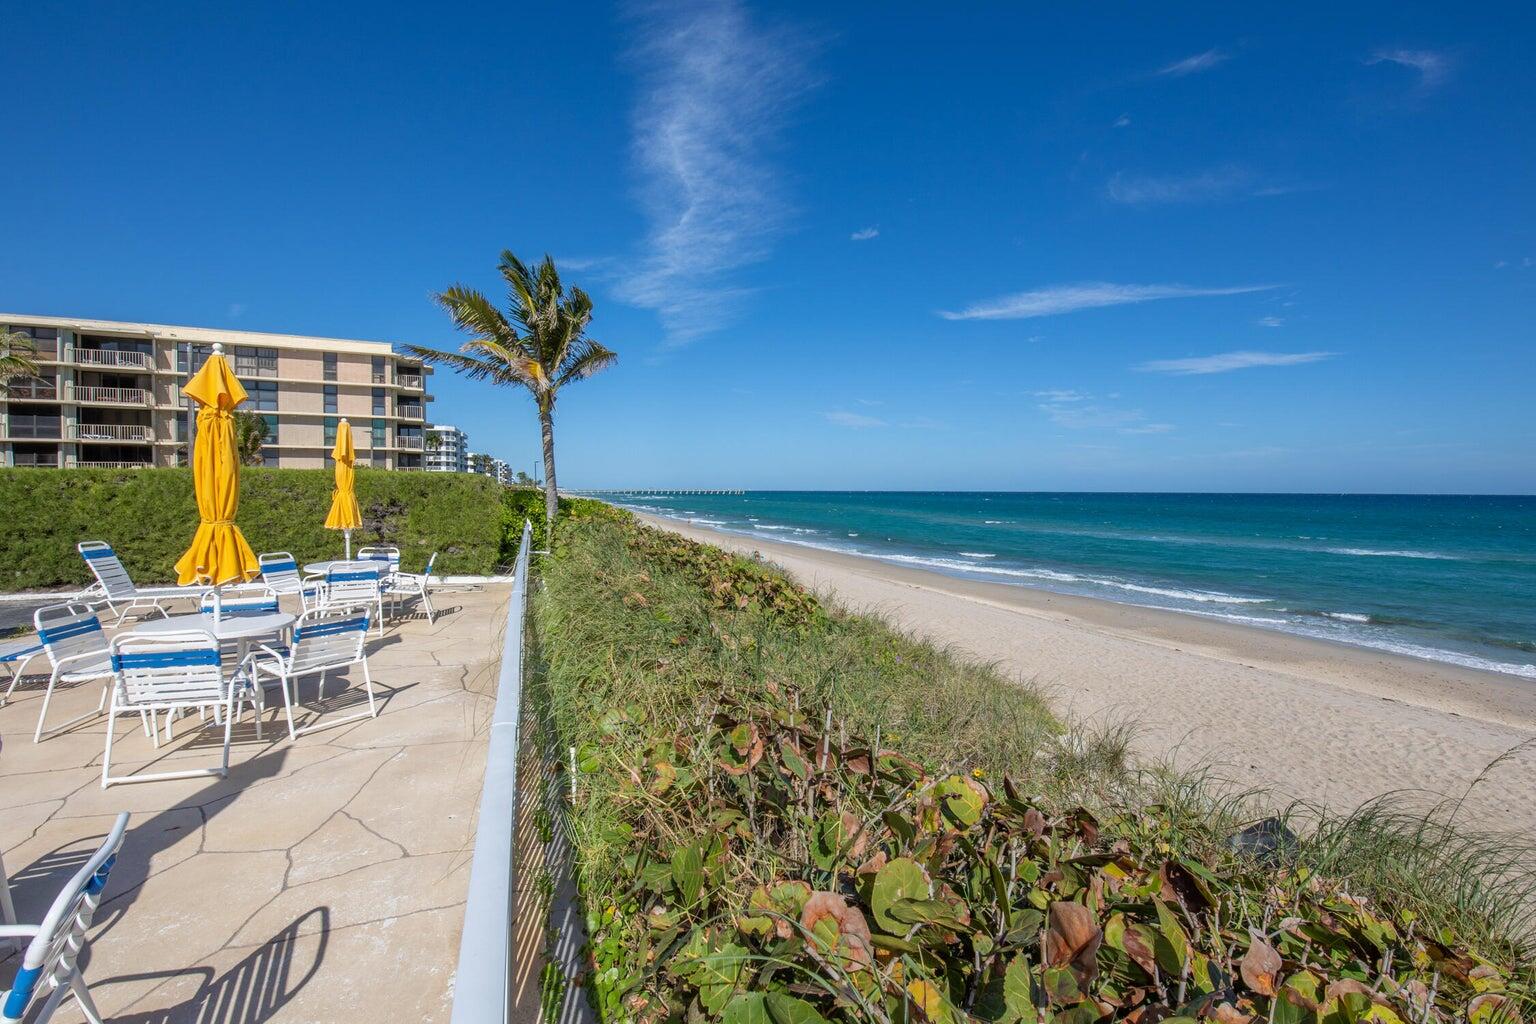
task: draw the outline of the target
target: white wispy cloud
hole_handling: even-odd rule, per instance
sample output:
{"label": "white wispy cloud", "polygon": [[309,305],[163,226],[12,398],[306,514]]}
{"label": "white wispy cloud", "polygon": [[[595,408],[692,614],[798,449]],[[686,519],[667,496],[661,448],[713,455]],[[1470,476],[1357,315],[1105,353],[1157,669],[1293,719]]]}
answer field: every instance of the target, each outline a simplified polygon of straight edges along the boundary
{"label": "white wispy cloud", "polygon": [[1453,69],[1453,62],[1449,54],[1430,50],[1393,48],[1376,50],[1366,62],[1370,65],[1390,63],[1416,71],[1419,75],[1418,88],[1425,92],[1435,89],[1448,79]]}
{"label": "white wispy cloud", "polygon": [[597,257],[555,257],[556,266],[562,271],[582,271],[602,268],[612,262],[612,257],[601,256]]}
{"label": "white wispy cloud", "polygon": [[885,420],[875,417],[843,410],[824,412],[826,420],[835,425],[855,429],[883,428],[889,425]]}
{"label": "white wispy cloud", "polygon": [[1294,353],[1251,351],[1236,351],[1208,356],[1149,361],[1136,367],[1139,371],[1184,375],[1198,375],[1220,373],[1258,367],[1288,366],[1316,362],[1336,356],[1335,352],[1321,351]]}
{"label": "white wispy cloud", "polygon": [[1296,186],[1264,182],[1250,169],[1234,164],[1183,175],[1161,176],[1141,176],[1116,173],[1106,185],[1106,195],[1113,201],[1130,205],[1171,204],[1206,202],[1282,195],[1301,190]]}
{"label": "white wispy cloud", "polygon": [[1254,322],[1259,326],[1270,328],[1280,328],[1285,322],[1284,318],[1272,315],[1261,317]]}
{"label": "white wispy cloud", "polygon": [[1229,59],[1231,55],[1217,48],[1213,48],[1204,52],[1187,57],[1169,64],[1159,69],[1157,73],[1164,76],[1180,77],[1208,70]]}
{"label": "white wispy cloud", "polygon": [[1170,284],[1141,285],[1090,282],[1050,286],[987,300],[956,311],[939,311],[938,315],[949,320],[1021,319],[1057,315],[1081,310],[1167,299],[1233,295],[1269,290],[1278,285],[1252,285],[1212,288]]}
{"label": "white wispy cloud", "polygon": [[228,318],[233,319],[237,319],[243,316],[247,308],[246,304],[238,302],[229,304],[227,311]]}
{"label": "white wispy cloud", "polygon": [[1113,122],[1113,126],[1117,128],[1122,128],[1128,126],[1133,122],[1129,115],[1125,115],[1123,114]]}
{"label": "white wispy cloud", "polygon": [[870,240],[878,237],[880,233],[877,227],[872,226],[853,232],[850,236],[850,240],[855,241],[861,241]]}
{"label": "white wispy cloud", "polygon": [[732,280],[732,272],[765,259],[784,225],[789,207],[766,155],[785,126],[790,109],[813,80],[808,67],[811,43],[792,30],[755,23],[740,3],[698,3],[682,7],[658,6],[643,10],[636,56],[643,84],[633,121],[634,152],[643,184],[641,199],[650,224],[645,248],[631,273],[619,281],[618,296],[635,305],[657,312],[670,346],[681,345],[730,323],[750,290]]}
{"label": "white wispy cloud", "polygon": [[1038,406],[1039,410],[1047,415],[1054,424],[1071,429],[1094,429],[1113,430],[1121,434],[1129,435],[1166,433],[1175,429],[1172,424],[1147,422],[1147,416],[1142,410],[1122,408],[1094,400],[1092,394],[1070,389],[1053,389],[1035,392],[1035,396],[1044,399]]}

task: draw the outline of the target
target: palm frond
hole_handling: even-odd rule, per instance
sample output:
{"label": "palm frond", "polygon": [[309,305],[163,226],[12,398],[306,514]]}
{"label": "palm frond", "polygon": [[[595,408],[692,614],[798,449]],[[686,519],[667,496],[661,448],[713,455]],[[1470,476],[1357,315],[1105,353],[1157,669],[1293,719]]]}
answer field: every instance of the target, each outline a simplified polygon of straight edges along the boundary
{"label": "palm frond", "polygon": [[592,339],[582,339],[562,365],[555,383],[557,389],[570,382],[590,377],[614,364],[618,358],[616,353]]}
{"label": "palm frond", "polygon": [[434,297],[437,303],[449,313],[456,326],[479,339],[490,340],[509,347],[515,347],[519,338],[518,332],[492,303],[479,291],[460,285],[455,285]]}
{"label": "palm frond", "polygon": [[407,353],[430,363],[448,366],[474,380],[487,380],[500,385],[527,386],[527,382],[515,374],[507,364],[496,360],[479,358],[461,353],[448,352],[415,345],[405,345],[404,349]]}

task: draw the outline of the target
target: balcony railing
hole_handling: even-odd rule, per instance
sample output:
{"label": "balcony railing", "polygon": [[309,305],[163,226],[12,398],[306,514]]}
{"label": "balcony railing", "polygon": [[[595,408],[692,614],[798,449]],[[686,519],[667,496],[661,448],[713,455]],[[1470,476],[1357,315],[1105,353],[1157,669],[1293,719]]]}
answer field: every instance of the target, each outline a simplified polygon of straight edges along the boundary
{"label": "balcony railing", "polygon": [[66,349],[67,359],[80,364],[151,369],[153,365],[153,357],[149,354],[130,351],[123,351],[82,348]]}
{"label": "balcony railing", "polygon": [[59,468],[61,464],[58,455],[48,455],[14,454],[12,465],[17,468]]}
{"label": "balcony railing", "polygon": [[396,378],[397,385],[408,388],[419,388],[423,387],[423,379],[420,375],[406,374],[398,374]]}
{"label": "balcony railing", "polygon": [[399,405],[397,408],[397,416],[404,418],[419,419],[423,418],[423,407],[419,405]]}
{"label": "balcony railing", "polygon": [[71,385],[66,389],[69,401],[129,405],[143,405],[149,403],[151,394],[147,389]]}
{"label": "balcony railing", "polygon": [[59,393],[57,382],[43,382],[41,383],[12,383],[0,396],[11,401],[25,401],[30,400],[57,401]]}
{"label": "balcony railing", "polygon": [[89,441],[134,441],[151,443],[155,440],[152,426],[136,424],[111,424],[78,423],[71,425],[70,436],[76,440]]}
{"label": "balcony railing", "polygon": [[396,446],[398,448],[412,450],[423,450],[423,438],[412,436],[398,436]]}
{"label": "balcony railing", "polygon": [[82,460],[75,463],[78,468],[127,469],[151,468],[153,463],[146,461],[89,461]]}

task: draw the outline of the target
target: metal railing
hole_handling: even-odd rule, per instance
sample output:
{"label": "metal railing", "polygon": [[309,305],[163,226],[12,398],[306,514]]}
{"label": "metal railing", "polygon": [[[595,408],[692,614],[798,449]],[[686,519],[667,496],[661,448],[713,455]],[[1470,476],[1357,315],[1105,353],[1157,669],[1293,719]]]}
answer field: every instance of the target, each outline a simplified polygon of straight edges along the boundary
{"label": "metal railing", "polygon": [[76,347],[66,349],[66,359],[80,364],[140,368],[153,368],[153,357],[149,354],[131,351],[108,350]]}
{"label": "metal railing", "polygon": [[71,437],[78,440],[93,441],[131,441],[154,442],[154,434],[151,426],[135,424],[101,424],[80,422],[71,425],[69,432]]}
{"label": "metal railing", "polygon": [[396,378],[396,384],[406,388],[421,388],[423,385],[423,379],[421,376],[405,374],[398,374]]}
{"label": "metal railing", "polygon": [[525,520],[514,568],[496,702],[493,713],[454,992],[451,1024],[484,1024],[507,1021],[511,1001],[516,859],[515,833],[518,809],[518,760],[523,671],[523,633],[527,606],[529,563],[532,543],[531,522]]}
{"label": "metal railing", "polygon": [[129,469],[151,468],[153,463],[134,461],[95,461],[79,460],[73,464],[79,468]]}
{"label": "metal railing", "polygon": [[397,436],[396,447],[403,449],[416,450],[423,450],[423,439],[415,436]]}
{"label": "metal railing", "polygon": [[66,388],[67,400],[79,402],[88,402],[112,404],[129,404],[134,405],[149,404],[150,392],[146,389],[87,386],[70,384]]}

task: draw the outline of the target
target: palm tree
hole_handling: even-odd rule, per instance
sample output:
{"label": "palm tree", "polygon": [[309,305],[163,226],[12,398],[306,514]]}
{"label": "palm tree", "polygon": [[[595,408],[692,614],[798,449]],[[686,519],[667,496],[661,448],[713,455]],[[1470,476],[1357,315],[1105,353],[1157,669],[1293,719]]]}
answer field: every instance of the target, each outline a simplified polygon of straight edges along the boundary
{"label": "palm tree", "polygon": [[554,263],[549,255],[534,269],[524,264],[509,250],[504,250],[498,268],[509,286],[510,307],[506,315],[478,291],[457,284],[435,297],[460,329],[473,336],[455,353],[408,345],[407,352],[429,362],[446,364],[473,379],[527,389],[535,399],[541,430],[545,480],[546,521],[552,528],[558,508],[552,416],[558,395],[563,386],[589,377],[613,364],[617,354],[584,335],[591,318],[592,301],[579,287],[564,288]]}
{"label": "palm tree", "polygon": [[254,412],[238,410],[234,414],[234,422],[237,454],[242,465],[259,465],[262,461],[262,448],[268,437],[268,428],[265,418]]}
{"label": "palm tree", "polygon": [[10,382],[35,377],[38,372],[37,364],[31,357],[37,353],[36,343],[30,336],[19,332],[0,331],[0,393],[7,393]]}

